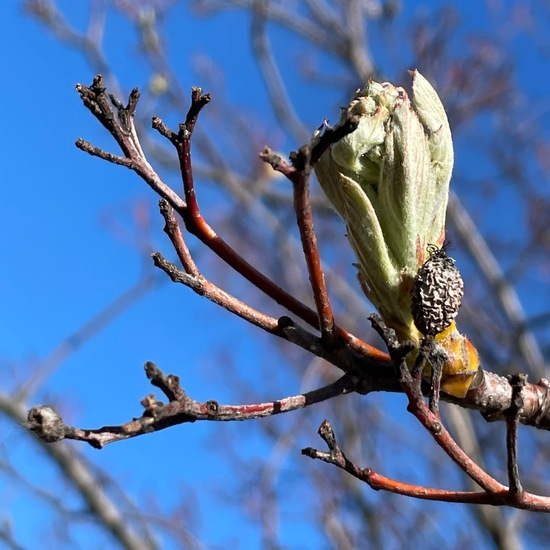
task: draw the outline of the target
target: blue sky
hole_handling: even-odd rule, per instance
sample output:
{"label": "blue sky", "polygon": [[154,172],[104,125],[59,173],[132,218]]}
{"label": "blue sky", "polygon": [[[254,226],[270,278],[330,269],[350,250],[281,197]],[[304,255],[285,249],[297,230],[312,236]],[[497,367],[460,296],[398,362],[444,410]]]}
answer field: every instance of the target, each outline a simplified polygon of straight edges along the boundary
{"label": "blue sky", "polygon": [[[18,2],[0,2],[0,20],[4,23],[0,43],[4,55],[3,82],[0,93],[4,110],[0,152],[2,158],[0,235],[0,253],[5,262],[0,284],[0,300],[4,320],[0,364],[5,373],[2,390],[9,390],[25,379],[25,374],[67,337],[138,280],[145,266],[137,251],[107,229],[102,221],[106,215],[127,221],[129,217],[124,205],[142,201],[151,206],[154,245],[167,251],[161,222],[153,210],[157,199],[130,171],[104,163],[77,150],[73,143],[79,136],[113,151],[116,146],[82,106],[74,87],[77,82],[90,83],[94,73],[81,56],[61,44],[22,13]],[[235,400],[239,390],[230,388],[214,366],[221,357],[211,354],[213,336],[194,331],[197,325],[207,325],[221,340],[229,342],[233,359],[227,369],[252,370],[263,354],[265,338],[252,343],[244,323],[182,288],[166,283],[161,273],[157,287],[64,361],[32,400],[33,404],[54,399],[68,421],[84,428],[123,422],[140,412],[139,400],[150,391],[140,365],[152,359],[169,372],[178,372],[188,393],[196,399]],[[217,443],[238,433],[234,426],[198,423],[107,447],[101,452],[79,446],[87,457],[113,474],[133,496],[157,495],[161,508],[167,509],[183,495],[193,503],[193,490],[197,496],[202,517],[196,532],[209,547],[226,547],[229,538],[245,534],[249,543],[241,548],[260,547],[259,530],[236,508],[221,506],[213,488],[220,482],[228,494],[236,485],[233,466]],[[212,19],[205,25],[187,25],[184,1],[172,13],[165,27],[170,38],[170,58],[185,90],[197,84],[192,60],[205,51],[226,71],[219,81],[227,98],[238,105],[251,105],[266,126],[274,122],[258,71],[253,63],[246,32],[232,32],[230,52],[224,39],[226,29],[246,29],[245,17],[238,13]],[[118,14],[108,14],[106,52],[124,89],[146,85],[143,63],[137,60],[134,35]],[[49,527],[47,514],[33,516],[25,526],[26,502],[24,494],[11,493],[7,499],[19,541],[30,548]],[[20,442],[9,451],[26,475],[35,480],[49,480],[55,475],[31,443]],[[290,93],[312,129],[335,108],[335,93],[311,93],[305,101],[291,86]],[[315,541],[316,533],[299,531],[283,518],[281,539],[295,549]],[[251,431],[244,452],[250,459],[271,452],[259,431]],[[291,462],[300,460],[299,448],[316,442],[314,431],[310,442],[295,442],[283,467],[287,482],[297,475]],[[84,3],[64,3],[76,27],[85,21]],[[299,498],[289,487],[286,508],[289,519],[301,512]],[[466,2],[464,8],[483,29],[483,19],[476,19],[477,2]],[[81,548],[94,548],[81,532],[74,536]],[[288,380],[288,395],[300,391],[299,380]],[[281,397],[260,386],[257,394],[264,399]],[[283,56],[300,45],[289,42],[278,53]],[[188,452],[209,445],[213,452]],[[283,67],[292,83],[290,64]],[[19,428],[9,426],[14,439]],[[465,154],[457,150],[457,163]],[[467,174],[467,165],[458,168]],[[154,473],[147,466],[154,462]],[[297,145],[288,141],[288,149]]]}
{"label": "blue sky", "polygon": [[[101,221],[106,212],[123,222],[129,218],[123,205],[144,199],[155,216],[156,197],[130,171],[108,165],[81,152],[73,145],[78,136],[114,151],[115,145],[82,106],[74,87],[77,82],[90,83],[94,72],[78,55],[59,43],[33,21],[23,16],[16,2],[0,4],[0,19],[5,23],[1,42],[5,57],[5,78],[0,95],[8,108],[2,140],[2,204],[0,252],[7,266],[0,281],[0,298],[4,319],[1,359],[4,373],[15,367],[15,373],[4,381],[4,391],[25,380],[27,372],[67,337],[138,280],[144,265],[136,251],[109,232]],[[211,327],[214,334],[231,342],[232,368],[244,369],[258,360],[259,345],[246,340],[244,323],[182,288],[167,283],[160,273],[160,285],[67,358],[30,402],[54,402],[68,422],[86,428],[123,422],[140,413],[139,400],[151,391],[141,367],[147,359],[181,376],[185,389],[195,398],[235,402],[235,394],[227,385],[227,379],[214,378],[216,356],[212,356],[212,335],[201,339],[194,330],[198,324]],[[220,447],[210,453],[186,451],[204,447],[236,433],[233,426],[196,423],[146,437],[111,446],[100,452],[79,444],[79,449],[100,467],[110,472],[134,498],[149,499],[155,494],[162,513],[181,501],[200,510],[195,532],[209,547],[240,539],[248,521],[237,508],[215,503],[228,498],[236,486],[231,464]],[[109,13],[106,51],[125,90],[147,84],[132,47],[136,40],[117,14]],[[29,495],[25,491],[9,493],[4,513],[12,517],[17,541],[30,548],[52,528],[50,515],[42,509],[28,517]],[[185,90],[196,84],[191,71],[192,48],[183,56],[176,53],[188,43],[211,44],[213,57],[226,62],[225,46],[215,39],[227,23],[221,20],[210,27],[211,36],[193,34],[193,25],[173,46],[174,63]],[[21,442],[9,452],[12,459],[29,479],[49,489],[57,474],[31,442]],[[251,60],[246,36],[236,36],[231,45],[242,52],[231,76],[250,82]],[[250,437],[244,456],[254,457],[271,452],[259,433]],[[95,540],[82,525],[73,535],[80,548],[95,548]],[[167,250],[160,217],[152,221],[157,248]],[[257,74],[246,96],[241,89],[228,94],[238,102],[249,102],[259,81]],[[247,548],[260,546],[258,527],[246,527]],[[75,27],[83,24],[82,8],[72,4],[68,12]],[[302,535],[292,531],[288,539],[299,545]],[[294,383],[288,384],[288,394],[300,391]],[[267,99],[256,106],[259,114],[267,107]],[[66,505],[79,505],[68,492]],[[260,390],[263,399],[281,397]],[[166,26],[175,34],[179,19]],[[9,425],[9,433],[15,438],[19,428]],[[292,453],[300,460],[298,443]]]}

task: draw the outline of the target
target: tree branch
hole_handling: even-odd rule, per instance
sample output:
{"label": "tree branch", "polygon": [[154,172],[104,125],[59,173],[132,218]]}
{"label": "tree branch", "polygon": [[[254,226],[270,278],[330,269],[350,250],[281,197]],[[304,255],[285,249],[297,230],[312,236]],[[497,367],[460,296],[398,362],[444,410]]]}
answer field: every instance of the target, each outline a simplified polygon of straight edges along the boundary
{"label": "tree branch", "polygon": [[[330,423],[326,419],[321,425],[318,432],[329,448],[328,452],[318,450],[310,447],[302,449],[302,454],[313,459],[318,459],[336,466],[369,485],[372,489],[385,491],[423,500],[440,501],[455,503],[478,504],[487,504],[495,506],[506,506],[533,511],[550,512],[550,497],[544,497],[527,493],[517,494],[495,481],[483,491],[475,492],[468,492],[437,489],[400,482],[379,474],[370,468],[362,468],[350,461],[340,448],[337,442]],[[484,477],[490,479],[488,475],[484,473]]]}
{"label": "tree branch", "polygon": [[268,402],[238,405],[223,405],[214,400],[201,403],[187,396],[179,382],[179,377],[172,375],[166,376],[153,362],[147,362],[144,367],[147,376],[153,385],[160,388],[170,402],[166,404],[156,400],[152,393],[142,400],[145,411],[142,416],[119,426],[107,426],[96,429],[83,429],[67,426],[62,419],[50,406],[36,406],[28,412],[28,428],[44,441],[51,442],[69,439],[87,442],[93,447],[100,449],[110,443],[165,429],[174,425],[204,420],[209,421],[240,421],[256,419],[297,410],[329,399],[355,391],[356,378],[345,375],[335,382],[313,391]]}

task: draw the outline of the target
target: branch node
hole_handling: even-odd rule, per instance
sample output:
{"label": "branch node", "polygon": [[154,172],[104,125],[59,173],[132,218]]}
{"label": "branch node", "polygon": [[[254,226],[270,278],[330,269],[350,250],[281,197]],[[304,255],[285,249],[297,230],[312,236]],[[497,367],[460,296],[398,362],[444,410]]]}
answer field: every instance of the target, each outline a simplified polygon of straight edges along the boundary
{"label": "branch node", "polygon": [[273,152],[270,148],[266,146],[263,151],[259,153],[259,157],[266,163],[271,165],[274,170],[290,178],[291,175],[295,173],[295,168],[285,160],[279,155]]}
{"label": "branch node", "polygon": [[162,136],[167,138],[172,144],[176,144],[177,139],[177,135],[171,130],[166,125],[159,116],[152,116],[152,128],[158,131]]}
{"label": "branch node", "polygon": [[[348,115],[347,120],[332,127],[325,121],[315,133],[312,141],[310,145],[311,151],[309,162],[313,167],[322,155],[330,146],[355,130],[359,124],[360,117],[356,115]],[[324,133],[320,133],[324,127]]]}
{"label": "branch node", "polygon": [[311,148],[309,144],[307,144],[300,147],[298,151],[292,151],[289,156],[293,166],[299,172],[307,176],[311,173],[312,168],[311,161]]}
{"label": "branch node", "polygon": [[148,416],[153,418],[157,417],[159,412],[162,408],[164,406],[163,402],[156,400],[155,394],[150,394],[141,400],[142,405],[145,409],[145,413],[144,411],[143,416]]}
{"label": "branch node", "polygon": [[350,464],[338,445],[332,428],[330,422],[325,419],[322,423],[318,431],[318,433],[328,446],[329,452],[320,451],[310,447],[302,449],[301,453],[313,459],[318,459],[331,464],[338,466],[339,468],[346,469],[346,465]]}
{"label": "branch node", "polygon": [[213,416],[213,417],[217,416],[219,409],[219,403],[214,400],[210,400],[205,403],[205,407],[209,415]]}

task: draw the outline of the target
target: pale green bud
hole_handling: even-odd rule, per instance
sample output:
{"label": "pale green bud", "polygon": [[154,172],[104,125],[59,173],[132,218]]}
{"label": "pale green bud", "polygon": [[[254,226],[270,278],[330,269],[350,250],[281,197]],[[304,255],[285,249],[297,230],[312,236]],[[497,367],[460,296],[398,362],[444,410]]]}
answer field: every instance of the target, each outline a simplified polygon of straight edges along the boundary
{"label": "pale green bud", "polygon": [[338,142],[322,156],[315,169],[319,181],[330,202],[346,223],[348,236],[358,261],[359,279],[365,293],[389,325],[408,338],[418,336],[410,312],[410,292],[413,278],[425,259],[428,244],[442,245],[445,234],[445,217],[453,159],[453,148],[449,124],[442,104],[434,89],[418,71],[413,71],[413,99],[411,103],[405,90],[388,83],[369,82],[363,90],[359,90],[342,116],[342,121],[351,114],[361,117],[357,129]]}

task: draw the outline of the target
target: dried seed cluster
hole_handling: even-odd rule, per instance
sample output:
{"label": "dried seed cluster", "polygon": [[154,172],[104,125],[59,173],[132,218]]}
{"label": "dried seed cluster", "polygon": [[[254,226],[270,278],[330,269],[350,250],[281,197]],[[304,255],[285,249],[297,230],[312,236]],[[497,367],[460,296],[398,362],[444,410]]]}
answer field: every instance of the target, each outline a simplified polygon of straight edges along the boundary
{"label": "dried seed cluster", "polygon": [[455,318],[458,312],[463,295],[463,281],[453,259],[447,256],[446,247],[439,248],[434,245],[428,245],[429,257],[421,267],[416,275],[412,291],[411,311],[415,325],[422,334],[435,336],[447,328]]}

